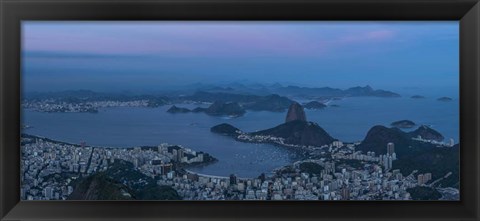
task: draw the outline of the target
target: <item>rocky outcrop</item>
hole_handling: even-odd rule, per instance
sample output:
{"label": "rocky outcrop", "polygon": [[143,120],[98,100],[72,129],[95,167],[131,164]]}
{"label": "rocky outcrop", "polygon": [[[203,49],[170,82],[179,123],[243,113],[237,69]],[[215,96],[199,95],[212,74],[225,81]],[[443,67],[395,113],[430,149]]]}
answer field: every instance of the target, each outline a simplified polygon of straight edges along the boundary
{"label": "rocky outcrop", "polygon": [[285,122],[287,123],[291,121],[301,121],[306,122],[306,116],[303,108],[299,103],[295,102],[291,104],[288,110]]}

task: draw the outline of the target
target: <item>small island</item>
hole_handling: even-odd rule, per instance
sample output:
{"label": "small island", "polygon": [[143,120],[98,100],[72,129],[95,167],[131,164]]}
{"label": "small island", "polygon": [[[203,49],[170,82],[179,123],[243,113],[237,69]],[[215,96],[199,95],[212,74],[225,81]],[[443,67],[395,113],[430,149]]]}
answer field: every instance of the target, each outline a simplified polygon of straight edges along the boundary
{"label": "small island", "polygon": [[242,108],[238,103],[234,102],[224,102],[216,101],[211,105],[207,108],[198,107],[192,110],[191,110],[187,108],[178,107],[174,105],[169,109],[166,111],[169,113],[191,113],[189,112],[198,113],[203,112],[209,115],[214,116],[228,116],[237,117],[241,116],[246,113],[245,109]]}
{"label": "small island", "polygon": [[241,130],[229,124],[225,123],[214,126],[210,130],[211,132],[224,135],[227,136],[237,137],[239,135],[243,133]]}
{"label": "small island", "polygon": [[170,113],[174,113],[172,114],[179,113],[187,113],[192,111],[186,108],[178,107],[174,105],[168,109],[167,112]]}
{"label": "small island", "polygon": [[416,124],[412,121],[408,120],[399,120],[401,121],[396,121],[391,123],[390,125],[394,127],[405,129],[409,128],[413,128]]}
{"label": "small island", "polygon": [[410,97],[413,99],[424,99],[425,97],[421,95],[414,95]]}
{"label": "small island", "polygon": [[440,98],[439,98],[436,100],[446,102],[454,100],[452,98],[448,97],[442,97]]}

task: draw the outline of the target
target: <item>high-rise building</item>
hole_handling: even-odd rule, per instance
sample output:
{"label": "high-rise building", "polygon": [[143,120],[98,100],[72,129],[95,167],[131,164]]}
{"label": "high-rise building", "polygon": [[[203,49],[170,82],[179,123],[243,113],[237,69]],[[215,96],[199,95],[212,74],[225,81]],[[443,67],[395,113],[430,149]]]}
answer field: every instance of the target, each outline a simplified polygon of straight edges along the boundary
{"label": "high-rise building", "polygon": [[136,158],[133,159],[133,164],[135,168],[138,168],[138,159]]}
{"label": "high-rise building", "polygon": [[417,177],[418,186],[419,185],[425,184],[424,183],[424,175],[423,174],[419,174]]}
{"label": "high-rise building", "polygon": [[230,185],[234,185],[237,184],[237,177],[233,174],[231,174],[230,177]]}
{"label": "high-rise building", "polygon": [[392,168],[391,163],[392,159],[391,156],[387,155],[380,155],[381,162],[385,169],[386,170],[390,170]]}
{"label": "high-rise building", "polygon": [[432,174],[430,173],[425,173],[423,178],[424,182],[422,183],[426,183],[432,179]]}
{"label": "high-rise building", "polygon": [[334,173],[335,171],[335,163],[333,162],[329,162],[325,163],[325,169],[326,173]]}
{"label": "high-rise building", "polygon": [[345,185],[344,184],[341,190],[341,194],[342,200],[349,200],[350,198],[350,192],[349,188]]}
{"label": "high-rise building", "polygon": [[335,147],[339,148],[343,146],[343,142],[341,141],[333,141],[332,145]]}
{"label": "high-rise building", "polygon": [[392,160],[393,162],[393,157],[391,156],[389,156],[388,159],[388,169],[391,169],[392,167],[392,163],[393,165]]}
{"label": "high-rise building", "polygon": [[46,187],[44,190],[44,196],[48,199],[53,199],[53,188],[51,187]]}
{"label": "high-rise building", "polygon": [[387,155],[392,156],[395,151],[394,143],[390,142],[387,144]]}
{"label": "high-rise building", "polygon": [[169,163],[167,164],[162,164],[160,165],[161,169],[161,174],[166,174],[172,171],[173,167],[173,165]]}
{"label": "high-rise building", "polygon": [[180,150],[177,150],[177,154],[176,159],[177,162],[182,162],[182,160],[184,156],[184,151],[182,149],[178,149]]}

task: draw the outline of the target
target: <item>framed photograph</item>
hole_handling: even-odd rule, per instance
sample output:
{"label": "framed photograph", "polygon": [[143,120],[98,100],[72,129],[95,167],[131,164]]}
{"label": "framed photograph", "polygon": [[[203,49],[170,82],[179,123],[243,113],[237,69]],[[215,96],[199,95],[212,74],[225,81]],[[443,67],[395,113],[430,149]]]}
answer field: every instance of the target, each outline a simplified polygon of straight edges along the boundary
{"label": "framed photograph", "polygon": [[0,214],[1,220],[166,219],[186,220],[221,219],[257,220],[262,219],[311,220],[479,220],[479,165],[480,6],[478,1],[231,1],[85,1],[5,1],[1,2],[1,59]]}

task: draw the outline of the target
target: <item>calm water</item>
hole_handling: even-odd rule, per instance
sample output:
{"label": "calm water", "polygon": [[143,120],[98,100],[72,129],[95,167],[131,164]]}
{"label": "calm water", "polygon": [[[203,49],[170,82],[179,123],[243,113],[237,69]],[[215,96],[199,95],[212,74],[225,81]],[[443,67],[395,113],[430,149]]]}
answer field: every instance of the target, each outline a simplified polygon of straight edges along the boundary
{"label": "calm water", "polygon": [[[23,116],[24,123],[33,127],[25,132],[58,140],[76,143],[86,141],[88,145],[126,147],[144,145],[157,145],[165,142],[173,144],[179,144],[193,149],[207,152],[219,159],[217,163],[193,170],[201,173],[225,176],[234,173],[241,177],[254,177],[264,172],[268,173],[273,169],[291,163],[297,159],[296,155],[287,149],[264,144],[250,144],[237,142],[230,138],[211,133],[210,127],[222,123],[229,123],[245,131],[254,131],[269,128],[283,123],[286,113],[258,112],[249,112],[242,117],[233,119],[209,116],[201,113],[171,114],[165,112],[170,106],[155,108],[114,108],[102,109],[98,114],[80,113],[41,113],[25,110]],[[418,100],[406,97],[398,98],[349,98],[332,102],[340,107],[329,107],[323,110],[306,110],[307,120],[316,122],[334,137],[343,141],[361,141],[371,127],[378,124],[387,125],[394,121],[408,119],[420,124],[430,125],[448,139],[453,138],[457,143],[459,139],[458,98],[451,102],[440,102],[435,100],[437,96]],[[193,107],[187,105],[183,107]]]}

